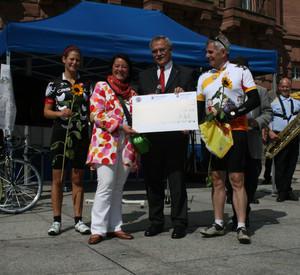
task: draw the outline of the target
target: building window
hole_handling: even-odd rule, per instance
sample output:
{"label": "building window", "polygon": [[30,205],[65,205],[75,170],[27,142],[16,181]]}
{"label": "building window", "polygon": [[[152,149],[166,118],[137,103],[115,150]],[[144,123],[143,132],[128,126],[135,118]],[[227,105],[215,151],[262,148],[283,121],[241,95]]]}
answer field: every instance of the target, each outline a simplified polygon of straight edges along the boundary
{"label": "building window", "polygon": [[265,14],[265,0],[240,0],[240,7],[247,10],[262,14]]}
{"label": "building window", "polygon": [[300,80],[300,66],[296,66],[298,67],[293,67],[292,70],[292,78],[295,80]]}
{"label": "building window", "polygon": [[242,0],[240,2],[241,4],[241,8],[249,10],[252,10],[252,4],[251,0]]}

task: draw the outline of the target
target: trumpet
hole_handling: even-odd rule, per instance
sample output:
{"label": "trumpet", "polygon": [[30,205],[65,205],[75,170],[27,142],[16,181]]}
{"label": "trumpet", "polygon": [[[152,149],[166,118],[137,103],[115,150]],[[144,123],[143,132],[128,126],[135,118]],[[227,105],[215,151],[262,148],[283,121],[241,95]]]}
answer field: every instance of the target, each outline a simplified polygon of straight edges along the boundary
{"label": "trumpet", "polygon": [[300,134],[300,113],[298,113],[298,114],[291,122],[288,126],[284,128],[284,130],[279,133],[278,136],[279,140],[277,141],[273,141],[265,147],[264,152],[266,157],[271,159],[275,157],[284,147],[298,135]]}

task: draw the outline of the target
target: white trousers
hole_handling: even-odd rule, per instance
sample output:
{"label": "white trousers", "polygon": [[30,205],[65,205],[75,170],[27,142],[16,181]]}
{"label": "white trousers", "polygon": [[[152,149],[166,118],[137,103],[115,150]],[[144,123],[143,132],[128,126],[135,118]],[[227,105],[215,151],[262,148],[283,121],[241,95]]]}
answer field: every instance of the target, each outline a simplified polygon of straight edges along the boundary
{"label": "white trousers", "polygon": [[94,199],[91,215],[91,234],[99,234],[105,237],[107,232],[113,232],[121,230],[122,220],[122,195],[123,187],[129,174],[131,168],[122,164],[122,153],[124,149],[124,140],[125,136],[121,134],[119,141],[115,164],[111,165],[103,165],[99,164],[95,166],[97,170],[97,188]]}

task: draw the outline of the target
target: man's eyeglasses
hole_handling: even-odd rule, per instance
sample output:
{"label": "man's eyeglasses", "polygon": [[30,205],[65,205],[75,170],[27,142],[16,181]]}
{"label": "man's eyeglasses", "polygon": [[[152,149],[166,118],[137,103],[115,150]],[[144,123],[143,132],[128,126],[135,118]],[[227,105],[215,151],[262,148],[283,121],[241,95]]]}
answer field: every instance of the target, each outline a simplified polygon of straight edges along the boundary
{"label": "man's eyeglasses", "polygon": [[152,54],[157,54],[159,50],[161,53],[165,53],[167,50],[167,48],[161,48],[153,50],[152,49]]}

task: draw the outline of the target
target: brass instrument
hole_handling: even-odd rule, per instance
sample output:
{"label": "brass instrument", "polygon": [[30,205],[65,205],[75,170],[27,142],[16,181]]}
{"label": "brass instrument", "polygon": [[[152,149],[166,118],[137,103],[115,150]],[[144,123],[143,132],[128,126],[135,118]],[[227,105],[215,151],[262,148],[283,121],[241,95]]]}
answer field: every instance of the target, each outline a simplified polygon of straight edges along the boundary
{"label": "brass instrument", "polygon": [[273,141],[268,145],[265,148],[265,156],[271,159],[275,157],[286,145],[298,135],[300,134],[300,113],[298,113],[297,117],[293,119],[289,125],[282,131],[278,134],[279,140],[277,141]]}

